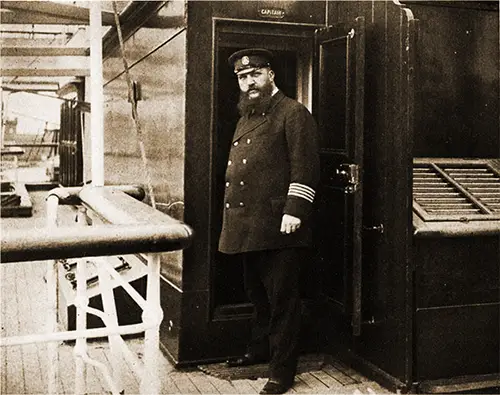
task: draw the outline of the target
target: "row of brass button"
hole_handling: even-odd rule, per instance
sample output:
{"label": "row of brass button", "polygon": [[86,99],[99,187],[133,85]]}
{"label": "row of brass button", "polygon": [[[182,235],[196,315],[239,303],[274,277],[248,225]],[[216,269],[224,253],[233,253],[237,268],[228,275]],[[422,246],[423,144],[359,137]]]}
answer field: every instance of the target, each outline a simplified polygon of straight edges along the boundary
{"label": "row of brass button", "polygon": [[[243,160],[242,158],[242,163],[245,164],[248,162],[246,158],[244,158]],[[232,165],[233,161],[232,163],[232,160],[229,160],[228,162],[228,166]]]}
{"label": "row of brass button", "polygon": [[[244,181],[240,181],[239,185],[240,184],[242,186],[246,185],[245,184],[245,183]],[[226,182],[225,186],[228,187],[230,186],[230,182]]]}
{"label": "row of brass button", "polygon": [[[231,208],[231,207],[230,203],[226,203],[225,206],[227,209]],[[243,164],[247,164],[247,159],[245,158],[241,160]],[[233,146],[237,146],[239,145],[239,141],[237,141],[233,143]],[[245,206],[243,202],[239,202],[239,207],[243,207]],[[246,141],[247,144],[251,144],[251,140],[249,137]],[[245,184],[245,182],[244,181],[240,181],[239,185],[244,186]],[[230,159],[228,162],[228,166],[232,165],[233,162]],[[231,183],[227,182],[226,182],[226,187],[229,187]]]}
{"label": "row of brass button", "polygon": [[[232,208],[231,207],[230,203],[226,203],[225,208],[226,206],[226,209]],[[239,207],[243,207],[246,205],[242,202],[240,202],[239,205]]]}
{"label": "row of brass button", "polygon": [[[239,141],[237,141],[233,143],[234,146],[238,146],[239,145]],[[246,141],[248,145],[249,144],[251,143],[251,139],[247,139]]]}

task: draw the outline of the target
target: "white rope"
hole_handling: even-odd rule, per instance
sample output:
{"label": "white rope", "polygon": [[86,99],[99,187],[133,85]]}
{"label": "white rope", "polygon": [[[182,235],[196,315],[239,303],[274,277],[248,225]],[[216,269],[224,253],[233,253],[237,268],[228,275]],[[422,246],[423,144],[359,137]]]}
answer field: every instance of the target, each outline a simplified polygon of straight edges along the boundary
{"label": "white rope", "polygon": [[125,72],[128,89],[128,93],[132,107],[132,116],[135,124],[137,137],[143,165],[143,168],[146,178],[148,192],[150,196],[152,207],[156,209],[156,203],[150,174],[144,145],[142,129],[137,110],[137,102],[134,94],[133,93],[132,81],[130,75],[128,63],[125,54],[124,42],[116,4],[116,0],[112,2],[116,27],[118,36],[123,64]]}

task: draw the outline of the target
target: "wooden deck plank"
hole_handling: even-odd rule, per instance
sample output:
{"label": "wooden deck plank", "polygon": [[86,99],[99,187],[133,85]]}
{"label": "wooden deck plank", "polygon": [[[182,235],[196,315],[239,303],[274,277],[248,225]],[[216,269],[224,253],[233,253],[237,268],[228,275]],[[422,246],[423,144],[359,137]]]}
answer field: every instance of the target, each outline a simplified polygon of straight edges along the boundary
{"label": "wooden deck plank", "polygon": [[181,394],[180,390],[175,383],[169,376],[168,374],[162,375],[160,373],[160,377],[161,393],[164,394]]}
{"label": "wooden deck plank", "polygon": [[[28,271],[29,267],[25,264],[20,264],[16,267],[19,271],[18,282],[18,300],[19,306],[23,306],[26,314],[19,314],[21,332],[26,335],[28,334],[41,333],[44,327],[39,317],[41,316],[40,312],[36,310],[36,304],[32,303],[32,299],[36,300],[40,299],[40,284],[42,280],[38,278],[38,274],[33,276],[33,282],[28,276]],[[43,378],[38,357],[38,349],[36,344],[28,344],[21,347],[22,352],[23,368],[25,379],[25,384],[26,392],[32,394],[43,393],[47,391],[46,384],[47,386],[46,376]],[[36,269],[38,265],[32,265],[34,270],[32,274],[38,273]]]}
{"label": "wooden deck plank", "polygon": [[[170,373],[176,371],[172,364],[160,353],[160,357],[158,361],[158,375],[160,382],[161,394],[179,394],[182,393],[170,376]],[[130,338],[126,340],[126,342],[132,352],[133,352],[137,355],[142,355],[144,344],[144,337],[139,335],[138,337]],[[141,379],[137,378],[139,386],[140,380]]]}
{"label": "wooden deck plank", "polygon": [[331,365],[326,365],[322,368],[322,372],[323,371],[339,382],[343,385],[347,385],[354,384],[357,382],[351,378]]}
{"label": "wooden deck plank", "polygon": [[[139,393],[139,381],[136,375],[125,359],[121,355],[116,362],[121,373],[121,381],[120,383],[124,390],[125,388],[127,393]],[[110,357],[109,352],[105,352],[104,346],[102,348],[103,360],[108,366],[112,366],[111,358]]]}
{"label": "wooden deck plank", "polygon": [[324,392],[328,390],[328,388],[323,382],[319,380],[313,375],[309,372],[305,373],[303,373],[299,374],[300,379],[306,383],[315,393],[320,393]]}
{"label": "wooden deck plank", "polygon": [[[0,322],[1,322],[0,328],[2,337],[7,337],[8,326],[6,321],[7,313],[7,308],[8,302],[6,301],[9,289],[9,283],[7,279],[8,274],[7,271],[7,265],[0,265],[0,277],[2,280],[0,283],[0,288],[1,292],[0,296],[1,308]],[[8,359],[7,358],[7,347],[0,347],[1,359],[1,374],[0,378],[1,388],[1,393],[3,394],[7,393],[7,383],[6,368]]]}
{"label": "wooden deck plank", "polygon": [[[2,301],[6,306],[4,321],[7,329],[7,336],[11,336],[23,334],[20,324],[20,319],[18,287],[18,279],[22,274],[19,264],[11,264],[6,277],[2,279],[7,285],[6,293],[2,297]],[[6,348],[7,358],[7,362],[4,370],[6,383],[6,393],[14,394],[26,392],[22,356],[22,350],[21,346],[10,346]]]}
{"label": "wooden deck plank", "polygon": [[73,355],[73,345],[63,343],[58,346],[58,378],[59,386],[63,394],[69,394],[75,392],[74,388],[75,384],[75,361]]}
{"label": "wooden deck plank", "polygon": [[24,372],[22,368],[22,352],[20,346],[11,346],[7,348],[7,360],[8,360],[5,371],[6,384],[7,386],[6,390],[6,394],[22,394],[26,393],[26,389],[24,384],[25,380],[24,376]]}
{"label": "wooden deck plank", "polygon": [[4,347],[1,347],[0,350],[1,367],[0,368],[1,372],[2,372],[0,376],[0,388],[1,394],[5,394],[7,391],[7,386],[6,377],[4,373],[6,370],[7,358],[6,351]]}
{"label": "wooden deck plank", "polygon": [[[70,387],[73,392],[74,394],[74,388],[69,386],[71,385],[70,384],[67,380],[65,380],[64,376],[61,372],[61,361],[60,350],[58,350],[58,369],[56,373],[57,387],[59,393],[64,394],[70,393]],[[65,365],[67,370],[67,366],[68,362]]]}
{"label": "wooden deck plank", "polygon": [[200,371],[195,371],[186,373],[187,376],[196,387],[201,394],[219,394],[220,392],[204,374]]}
{"label": "wooden deck plank", "polygon": [[25,387],[26,393],[31,394],[36,394],[45,393],[47,390],[47,382],[43,376],[42,378],[42,373],[38,359],[38,355],[37,348],[35,344],[30,344],[21,346],[22,351],[23,369],[25,380]]}
{"label": "wooden deck plank", "polygon": [[364,383],[359,383],[348,385],[343,388],[343,393],[350,394],[378,394],[376,395],[385,394],[391,394],[391,392],[385,389],[376,383],[372,382],[362,382]]}
{"label": "wooden deck plank", "polygon": [[[41,262],[35,262],[21,265],[24,270],[24,275],[27,293],[26,304],[32,306],[28,309],[31,312],[30,317],[29,324],[27,328],[28,333],[43,333],[46,331],[47,315],[47,288],[45,279],[46,273],[46,261]],[[36,298],[32,296],[36,294]]]}
{"label": "wooden deck plank", "polygon": [[194,384],[189,379],[185,374],[186,373],[178,372],[172,372],[168,375],[173,381],[177,387],[180,391],[181,394],[198,394],[200,393]]}
{"label": "wooden deck plank", "polygon": [[[46,262],[38,262],[34,263],[21,265],[24,270],[25,283],[30,285],[25,289],[29,291],[26,306],[30,304],[30,320],[29,333],[44,333],[46,329],[47,302],[46,297],[40,297],[48,292],[44,278],[46,274]],[[48,359],[47,344],[43,343],[38,343],[33,345],[36,350],[35,360],[40,370],[40,381],[38,385],[43,393],[47,392],[48,380],[48,367],[47,363]],[[30,295],[37,295],[37,297],[30,297]],[[34,381],[31,377],[29,380]]]}
{"label": "wooden deck plank", "polygon": [[231,382],[231,383],[235,389],[238,394],[255,394],[257,393],[254,388],[250,385],[249,380],[245,379],[243,380],[235,380]]}
{"label": "wooden deck plank", "polygon": [[346,375],[350,377],[356,382],[360,383],[365,382],[370,380],[356,371],[350,367],[338,361],[334,361],[332,364],[334,367],[341,371]]}
{"label": "wooden deck plank", "polygon": [[103,386],[101,379],[102,375],[101,370],[94,366],[87,366],[86,389],[86,394],[101,394],[110,393],[110,391],[107,386],[108,385]]}
{"label": "wooden deck plank", "polygon": [[[87,376],[87,391],[94,393],[99,393],[103,394],[111,391],[109,386],[100,368],[93,366],[89,369],[89,373]],[[89,357],[99,362],[104,364],[107,368],[112,377],[113,371],[105,355],[104,350],[109,353],[109,348],[102,345],[102,342],[95,342],[95,341],[88,344],[88,353]],[[116,383],[119,387],[120,392],[123,388],[120,387],[122,383]]]}
{"label": "wooden deck plank", "polygon": [[170,376],[171,373],[175,371],[175,369],[168,361],[164,356],[158,362],[158,369],[160,382],[161,394],[180,394],[181,392],[179,388],[174,381]]}
{"label": "wooden deck plank", "polygon": [[267,379],[265,378],[259,378],[255,380],[247,380],[249,384],[254,390],[255,391],[254,393],[258,394],[263,387],[267,381]]}
{"label": "wooden deck plank", "polygon": [[344,386],[338,381],[323,371],[321,369],[320,371],[315,371],[310,373],[319,380],[329,389],[338,389]]}
{"label": "wooden deck plank", "polygon": [[35,345],[36,349],[36,356],[39,366],[41,373],[42,380],[41,381],[41,385],[45,392],[47,391],[48,381],[48,367],[46,361],[48,360],[47,345],[39,343]]}
{"label": "wooden deck plank", "polygon": [[206,375],[209,381],[216,387],[217,391],[221,394],[234,394],[238,393],[238,391],[233,384],[234,382],[215,377],[214,377],[210,375]]}
{"label": "wooden deck plank", "polygon": [[311,393],[312,388],[302,379],[303,374],[299,374],[297,375],[296,375],[293,387],[292,387],[295,392],[298,393],[304,394]]}
{"label": "wooden deck plank", "polygon": [[17,282],[16,275],[17,273],[16,264],[3,264],[1,266],[4,272],[2,278],[3,289],[2,290],[2,326],[4,329],[4,336],[13,336],[19,333],[20,329],[19,325],[17,295]]}

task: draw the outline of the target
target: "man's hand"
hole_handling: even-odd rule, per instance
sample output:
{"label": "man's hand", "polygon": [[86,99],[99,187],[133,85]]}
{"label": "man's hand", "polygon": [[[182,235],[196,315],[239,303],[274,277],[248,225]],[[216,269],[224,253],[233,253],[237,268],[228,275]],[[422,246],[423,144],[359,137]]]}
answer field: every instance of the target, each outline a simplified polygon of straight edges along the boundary
{"label": "man's hand", "polygon": [[281,227],[280,232],[286,234],[284,233],[289,234],[294,232],[298,229],[299,229],[301,224],[301,220],[299,218],[286,214],[284,214],[282,218]]}

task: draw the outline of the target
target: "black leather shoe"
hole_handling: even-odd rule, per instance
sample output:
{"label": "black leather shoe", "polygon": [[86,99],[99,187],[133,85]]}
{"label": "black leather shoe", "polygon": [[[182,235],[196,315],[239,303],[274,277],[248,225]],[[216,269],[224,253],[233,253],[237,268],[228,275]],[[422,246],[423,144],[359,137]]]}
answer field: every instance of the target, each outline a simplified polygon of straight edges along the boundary
{"label": "black leather shoe", "polygon": [[293,383],[290,383],[273,379],[269,379],[263,388],[260,392],[260,394],[283,394],[287,392],[292,386]]}
{"label": "black leather shoe", "polygon": [[253,354],[249,353],[247,353],[240,357],[226,361],[226,365],[229,367],[241,367],[253,365],[263,363],[265,363],[269,361],[268,357],[257,356]]}

